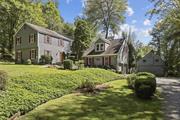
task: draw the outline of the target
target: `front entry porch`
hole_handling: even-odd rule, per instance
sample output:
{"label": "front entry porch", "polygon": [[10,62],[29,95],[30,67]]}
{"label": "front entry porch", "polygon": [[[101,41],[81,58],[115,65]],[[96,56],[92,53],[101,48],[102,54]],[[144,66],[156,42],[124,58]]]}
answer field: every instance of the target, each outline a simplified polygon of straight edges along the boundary
{"label": "front entry porch", "polygon": [[112,68],[116,68],[117,61],[117,57],[115,56],[97,56],[95,57],[89,57],[85,58],[85,66],[94,67],[101,67],[102,68],[107,67]]}

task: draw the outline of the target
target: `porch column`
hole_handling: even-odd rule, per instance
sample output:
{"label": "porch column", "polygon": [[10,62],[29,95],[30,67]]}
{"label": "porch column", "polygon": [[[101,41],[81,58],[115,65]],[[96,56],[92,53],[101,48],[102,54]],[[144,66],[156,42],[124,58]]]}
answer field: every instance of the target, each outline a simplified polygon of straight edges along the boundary
{"label": "porch column", "polygon": [[104,57],[102,57],[102,65],[104,66],[105,65],[104,61]]}
{"label": "porch column", "polygon": [[111,56],[109,56],[109,65],[111,65]]}

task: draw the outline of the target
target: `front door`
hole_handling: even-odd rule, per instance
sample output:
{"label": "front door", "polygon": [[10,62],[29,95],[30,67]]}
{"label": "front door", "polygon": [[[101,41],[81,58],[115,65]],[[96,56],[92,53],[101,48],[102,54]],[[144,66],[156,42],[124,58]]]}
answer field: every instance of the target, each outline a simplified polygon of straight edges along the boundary
{"label": "front door", "polygon": [[60,62],[63,63],[65,58],[65,56],[64,52],[60,52]]}

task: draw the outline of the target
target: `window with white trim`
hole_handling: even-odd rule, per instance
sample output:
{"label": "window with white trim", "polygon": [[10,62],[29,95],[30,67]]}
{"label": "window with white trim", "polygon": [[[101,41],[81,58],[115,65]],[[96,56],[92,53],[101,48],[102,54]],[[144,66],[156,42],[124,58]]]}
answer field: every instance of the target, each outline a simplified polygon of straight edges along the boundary
{"label": "window with white trim", "polygon": [[104,44],[102,43],[97,43],[95,49],[96,52],[99,52],[104,51]]}
{"label": "window with white trim", "polygon": [[104,44],[100,44],[100,51],[104,51]]}
{"label": "window with white trim", "polygon": [[44,55],[51,56],[51,51],[47,50],[44,50]]}
{"label": "window with white trim", "polygon": [[51,44],[51,37],[47,35],[45,35],[44,38],[44,43]]}
{"label": "window with white trim", "polygon": [[30,44],[35,43],[35,35],[34,34],[30,34],[29,39],[29,43],[32,43]]}
{"label": "window with white trim", "polygon": [[58,41],[58,46],[60,46],[64,47],[64,41],[60,39]]}
{"label": "window with white trim", "polygon": [[30,60],[36,59],[36,50],[35,49],[31,49],[30,59],[32,59]]}
{"label": "window with white trim", "polygon": [[16,45],[20,45],[21,43],[21,37],[16,37]]}
{"label": "window with white trim", "polygon": [[21,50],[18,50],[17,53],[16,57],[17,55],[17,61],[21,61],[21,58],[22,54]]}

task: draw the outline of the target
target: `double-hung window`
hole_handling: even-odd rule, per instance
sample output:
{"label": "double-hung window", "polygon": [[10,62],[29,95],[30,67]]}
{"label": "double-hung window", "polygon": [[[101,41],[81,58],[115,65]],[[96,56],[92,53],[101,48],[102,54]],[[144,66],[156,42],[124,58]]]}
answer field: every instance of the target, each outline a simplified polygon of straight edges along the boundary
{"label": "double-hung window", "polygon": [[30,59],[32,60],[36,59],[36,50],[35,49],[31,49],[30,54]]}
{"label": "double-hung window", "polygon": [[21,37],[16,37],[16,45],[20,45],[21,43]]}
{"label": "double-hung window", "polygon": [[100,44],[100,51],[104,51],[104,44]]}
{"label": "double-hung window", "polygon": [[102,43],[97,43],[95,49],[96,47],[95,51],[96,49],[96,52],[100,52],[104,51],[104,44]]}
{"label": "double-hung window", "polygon": [[64,47],[64,41],[60,39],[58,41],[58,46],[60,46]]}
{"label": "double-hung window", "polygon": [[29,37],[29,43],[31,44],[35,43],[35,34],[30,34]]}
{"label": "double-hung window", "polygon": [[44,43],[49,44],[51,44],[51,37],[47,35],[45,35],[44,38]]}

